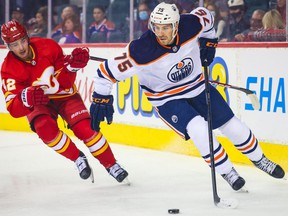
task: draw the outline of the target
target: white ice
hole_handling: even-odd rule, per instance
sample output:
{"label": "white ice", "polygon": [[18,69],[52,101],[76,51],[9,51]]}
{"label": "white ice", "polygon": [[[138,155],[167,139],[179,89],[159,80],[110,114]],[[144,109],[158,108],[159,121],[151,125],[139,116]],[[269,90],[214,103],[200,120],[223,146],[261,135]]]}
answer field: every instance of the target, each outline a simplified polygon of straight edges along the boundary
{"label": "white ice", "polygon": [[213,202],[210,170],[201,158],[165,152],[151,150],[116,144],[110,144],[120,164],[126,168],[129,173],[130,186],[117,183],[93,157],[89,155],[88,149],[77,138],[72,138],[80,149],[88,156],[90,164],[93,168],[95,177],[94,185],[88,180],[81,180],[75,167],[74,163],[63,158],[44,145],[36,134],[31,133],[0,131],[0,216],[128,216],[161,216],[168,215],[168,209],[176,208],[181,210],[179,215],[196,216],[200,215],[213,216],[251,216],[255,215],[266,216],[285,216],[288,212],[288,181],[274,179],[252,166],[246,166],[235,164],[236,169],[246,179],[246,183],[249,193],[234,192],[221,176],[217,176],[217,185],[218,193],[221,198],[238,199],[239,205],[236,209],[222,209],[215,207]]}

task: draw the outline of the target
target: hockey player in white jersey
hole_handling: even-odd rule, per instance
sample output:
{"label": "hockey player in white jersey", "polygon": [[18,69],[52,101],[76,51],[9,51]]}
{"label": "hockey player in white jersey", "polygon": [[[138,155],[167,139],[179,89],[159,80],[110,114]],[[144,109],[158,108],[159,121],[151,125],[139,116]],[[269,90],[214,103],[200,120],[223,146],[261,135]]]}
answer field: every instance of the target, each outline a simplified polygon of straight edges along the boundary
{"label": "hockey player in white jersey", "polygon": [[[129,43],[122,55],[101,63],[95,75],[93,101],[90,107],[90,112],[92,119],[91,126],[94,130],[99,131],[99,124],[105,117],[109,125],[113,121],[113,98],[111,94],[112,84],[137,74],[140,85],[148,99],[156,110],[160,118],[179,135],[186,139],[192,140],[206,162],[210,165],[210,160],[207,117],[207,107],[205,95],[204,76],[202,72],[202,64],[206,58],[209,66],[213,60],[217,44],[217,40],[213,26],[213,17],[208,10],[202,7],[197,8],[189,14],[180,15],[175,4],[161,3],[156,6],[150,16],[149,26],[150,30],[144,33],[140,38]],[[235,116],[230,108],[216,89],[210,85],[212,116],[212,127],[219,130],[232,141],[236,148],[250,159],[257,167],[275,178],[283,178],[285,174],[283,169],[264,155],[258,142],[251,130]],[[241,189],[246,181],[237,173],[222,146],[213,134],[215,168],[216,172],[220,174],[231,186],[235,190]]]}

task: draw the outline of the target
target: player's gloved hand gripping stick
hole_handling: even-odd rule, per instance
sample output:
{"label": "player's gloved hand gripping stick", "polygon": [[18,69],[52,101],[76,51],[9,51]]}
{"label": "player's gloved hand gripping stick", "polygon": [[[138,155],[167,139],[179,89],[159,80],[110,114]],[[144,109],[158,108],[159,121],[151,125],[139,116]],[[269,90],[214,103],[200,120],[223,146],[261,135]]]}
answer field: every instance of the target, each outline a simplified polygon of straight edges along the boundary
{"label": "player's gloved hand gripping stick", "polygon": [[67,69],[72,72],[76,72],[80,69],[85,67],[87,64],[89,60],[89,49],[86,47],[77,47],[79,48],[75,48],[72,52],[70,56],[69,54]]}
{"label": "player's gloved hand gripping stick", "polygon": [[199,38],[200,50],[200,57],[202,65],[207,64],[208,67],[211,63],[212,63],[215,56],[216,50],[216,48],[218,44],[218,38],[208,39],[210,38]]}
{"label": "player's gloved hand gripping stick", "polygon": [[21,94],[20,95],[22,101],[25,107],[31,108],[36,105],[44,105],[48,103],[49,101],[49,99],[47,95],[45,95],[44,91],[42,88],[46,87],[44,86],[31,86],[22,90]]}

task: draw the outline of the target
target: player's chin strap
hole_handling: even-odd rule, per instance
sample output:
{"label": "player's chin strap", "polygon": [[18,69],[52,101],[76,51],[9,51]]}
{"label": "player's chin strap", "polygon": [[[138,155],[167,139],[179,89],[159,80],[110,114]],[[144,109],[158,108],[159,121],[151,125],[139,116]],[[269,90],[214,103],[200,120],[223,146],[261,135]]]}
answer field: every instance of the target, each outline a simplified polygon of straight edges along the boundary
{"label": "player's chin strap", "polygon": [[[209,83],[212,84],[218,85],[220,86],[229,88],[237,90],[243,92],[248,96],[251,101],[252,105],[255,111],[260,109],[260,103],[258,98],[254,92],[252,91],[251,90],[236,86],[225,83],[217,82],[218,81],[209,80]],[[89,59],[92,60],[102,62],[106,61],[107,59],[99,57],[94,56],[90,56]]]}

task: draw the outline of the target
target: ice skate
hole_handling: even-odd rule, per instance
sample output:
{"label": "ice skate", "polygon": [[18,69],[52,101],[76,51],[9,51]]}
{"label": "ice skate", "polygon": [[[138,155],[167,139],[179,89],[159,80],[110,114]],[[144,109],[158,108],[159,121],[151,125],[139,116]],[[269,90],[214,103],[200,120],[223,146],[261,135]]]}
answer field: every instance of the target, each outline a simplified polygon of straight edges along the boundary
{"label": "ice skate", "polygon": [[222,175],[222,176],[229,184],[235,191],[237,191],[241,189],[242,189],[245,184],[245,180],[238,174],[236,170],[232,167],[231,171],[229,173],[225,174]]}
{"label": "ice skate", "polygon": [[107,169],[108,173],[113,177],[119,182],[121,183],[128,175],[128,172],[122,168],[119,164],[115,163],[115,164],[108,168]]}
{"label": "ice skate", "polygon": [[79,172],[80,177],[83,179],[88,179],[89,177],[93,177],[91,178],[92,182],[94,182],[93,175],[91,167],[90,167],[87,159],[83,152],[80,151],[79,157],[76,159],[75,163],[77,168]]}
{"label": "ice skate", "polygon": [[283,169],[277,164],[268,159],[264,154],[261,159],[258,161],[257,162],[253,161],[252,161],[256,167],[265,172],[271,176],[275,178],[279,178],[280,179],[284,177],[285,173]]}

